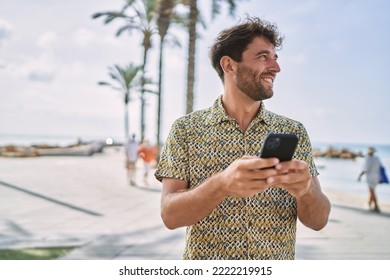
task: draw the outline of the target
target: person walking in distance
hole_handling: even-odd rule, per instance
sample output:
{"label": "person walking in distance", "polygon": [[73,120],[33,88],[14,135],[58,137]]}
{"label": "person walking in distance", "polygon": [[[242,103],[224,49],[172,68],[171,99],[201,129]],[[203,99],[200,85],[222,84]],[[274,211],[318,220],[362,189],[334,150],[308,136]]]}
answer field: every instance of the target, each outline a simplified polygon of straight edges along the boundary
{"label": "person walking in distance", "polygon": [[139,153],[138,148],[139,150],[139,145],[135,139],[135,134],[133,134],[131,138],[126,144],[125,147],[126,162],[125,164],[127,171],[127,178],[128,182],[131,186],[135,186],[136,184],[136,165],[138,158]]}
{"label": "person walking in distance", "polygon": [[156,160],[157,150],[158,149],[154,146],[150,145],[149,141],[148,140],[144,140],[144,142],[140,145],[139,150],[139,155],[142,160],[143,160],[144,166],[144,182],[145,186],[149,186],[148,178],[152,165]]}
{"label": "person walking in distance", "polygon": [[375,191],[377,184],[379,184],[380,176],[380,170],[381,162],[378,156],[375,155],[376,149],[373,147],[369,147],[366,154],[363,169],[358,177],[358,181],[361,181],[362,176],[366,174],[366,181],[368,186],[369,194],[368,206],[371,211],[380,212]]}
{"label": "person walking in distance", "polygon": [[[275,78],[280,71],[276,49],[282,45],[282,39],[275,25],[255,17],[249,18],[239,24],[224,30],[218,35],[210,49],[211,63],[221,79],[224,90],[211,107],[191,113],[176,120],[172,126],[167,141],[163,148],[155,175],[162,183],[161,208],[162,219],[167,228],[171,229],[186,226],[186,243],[183,259],[295,259],[296,228],[297,218],[306,226],[314,230],[320,230],[327,224],[330,211],[330,202],[321,189],[317,169],[314,163],[310,141],[304,126],[299,122],[268,111],[263,101],[272,97]],[[298,135],[299,143],[292,160],[281,162],[276,158],[266,159],[259,157],[266,135],[270,133],[292,133]]]}

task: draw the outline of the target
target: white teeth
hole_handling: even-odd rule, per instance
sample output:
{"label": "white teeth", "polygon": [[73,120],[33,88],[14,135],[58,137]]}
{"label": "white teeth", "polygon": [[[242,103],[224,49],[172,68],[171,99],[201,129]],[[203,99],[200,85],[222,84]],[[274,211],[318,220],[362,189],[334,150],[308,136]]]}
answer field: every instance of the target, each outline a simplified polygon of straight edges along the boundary
{"label": "white teeth", "polygon": [[269,78],[264,78],[265,81],[272,84],[273,82],[273,80]]}

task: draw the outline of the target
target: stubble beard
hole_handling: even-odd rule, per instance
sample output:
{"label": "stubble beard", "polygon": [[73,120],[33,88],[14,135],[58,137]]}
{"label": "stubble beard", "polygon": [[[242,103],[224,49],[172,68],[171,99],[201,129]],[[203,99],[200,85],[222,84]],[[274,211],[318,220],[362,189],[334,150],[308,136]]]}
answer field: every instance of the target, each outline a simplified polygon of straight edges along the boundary
{"label": "stubble beard", "polygon": [[266,88],[262,83],[262,75],[258,76],[257,72],[248,67],[243,65],[239,65],[236,76],[236,86],[244,93],[254,101],[260,101],[271,98],[273,95],[273,91],[272,87]]}

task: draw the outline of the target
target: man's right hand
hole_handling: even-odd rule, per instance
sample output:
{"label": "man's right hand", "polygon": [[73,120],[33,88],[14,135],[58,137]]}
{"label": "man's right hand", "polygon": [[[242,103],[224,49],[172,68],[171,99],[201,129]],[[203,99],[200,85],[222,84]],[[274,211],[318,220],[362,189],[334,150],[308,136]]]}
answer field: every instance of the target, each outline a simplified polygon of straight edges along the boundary
{"label": "man's right hand", "polygon": [[272,186],[265,181],[268,177],[277,175],[278,171],[273,167],[280,162],[277,158],[271,158],[267,159],[251,156],[245,156],[236,160],[222,172],[217,175],[223,182],[223,186],[227,196],[243,198],[251,196],[257,193],[262,192]]}

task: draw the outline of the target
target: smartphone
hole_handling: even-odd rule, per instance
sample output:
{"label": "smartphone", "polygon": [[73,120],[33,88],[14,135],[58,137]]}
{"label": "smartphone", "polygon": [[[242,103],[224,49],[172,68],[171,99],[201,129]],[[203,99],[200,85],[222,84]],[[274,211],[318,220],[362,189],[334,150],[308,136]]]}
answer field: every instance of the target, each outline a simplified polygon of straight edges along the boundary
{"label": "smartphone", "polygon": [[265,138],[260,157],[265,158],[270,158],[274,157],[278,158],[281,162],[283,161],[287,161],[291,160],[293,156],[298,143],[298,136],[294,134],[280,134],[270,133]]}

